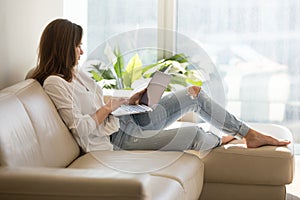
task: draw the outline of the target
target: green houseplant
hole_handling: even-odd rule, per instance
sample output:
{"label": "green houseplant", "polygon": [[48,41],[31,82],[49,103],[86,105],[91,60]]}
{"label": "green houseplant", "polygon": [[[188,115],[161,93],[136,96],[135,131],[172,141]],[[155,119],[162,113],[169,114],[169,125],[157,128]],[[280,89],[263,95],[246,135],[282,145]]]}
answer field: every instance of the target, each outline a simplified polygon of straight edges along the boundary
{"label": "green houseplant", "polygon": [[129,60],[125,67],[123,56],[118,48],[115,48],[114,53],[116,58],[114,63],[112,67],[108,68],[101,68],[101,63],[91,64],[89,68],[89,72],[94,80],[101,83],[102,87],[108,89],[117,89],[134,90],[133,86],[134,82],[141,79],[145,79],[150,78],[153,74],[157,70],[171,74],[172,78],[167,90],[171,90],[175,85],[179,85],[185,87],[189,85],[194,85],[201,86],[202,84],[201,75],[196,70],[191,68],[187,57],[183,54],[176,54],[168,58],[162,59],[154,63],[149,65],[143,66],[142,61],[137,53],[129,59]]}

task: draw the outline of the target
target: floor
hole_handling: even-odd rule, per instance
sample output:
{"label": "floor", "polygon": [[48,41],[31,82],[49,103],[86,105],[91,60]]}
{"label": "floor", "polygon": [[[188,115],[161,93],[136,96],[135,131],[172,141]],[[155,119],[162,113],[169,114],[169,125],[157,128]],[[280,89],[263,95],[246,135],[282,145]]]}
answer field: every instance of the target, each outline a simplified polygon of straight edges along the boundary
{"label": "floor", "polygon": [[287,188],[287,200],[300,200],[300,154],[299,154],[295,156],[295,170],[294,179],[292,183],[293,184],[288,185]]}

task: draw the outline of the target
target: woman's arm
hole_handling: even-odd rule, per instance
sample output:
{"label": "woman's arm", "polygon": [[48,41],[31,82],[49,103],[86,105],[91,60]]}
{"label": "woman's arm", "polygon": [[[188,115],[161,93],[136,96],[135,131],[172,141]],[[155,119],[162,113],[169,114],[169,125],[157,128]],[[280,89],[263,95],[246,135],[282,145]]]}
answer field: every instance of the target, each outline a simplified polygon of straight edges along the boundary
{"label": "woman's arm", "polygon": [[96,112],[93,116],[94,120],[96,121],[98,125],[104,122],[104,121],[110,113],[117,109],[120,106],[128,103],[128,100],[123,98],[111,98],[106,104],[96,111]]}

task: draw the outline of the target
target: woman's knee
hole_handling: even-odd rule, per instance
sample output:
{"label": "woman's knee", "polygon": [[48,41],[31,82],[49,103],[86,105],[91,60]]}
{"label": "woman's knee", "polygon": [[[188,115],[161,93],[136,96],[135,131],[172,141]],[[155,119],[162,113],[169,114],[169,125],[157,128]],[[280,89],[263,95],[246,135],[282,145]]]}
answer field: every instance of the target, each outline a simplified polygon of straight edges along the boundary
{"label": "woman's knee", "polygon": [[201,87],[197,86],[190,86],[190,88],[189,86],[187,90],[189,94],[190,95],[195,98],[195,96],[196,98],[201,90]]}

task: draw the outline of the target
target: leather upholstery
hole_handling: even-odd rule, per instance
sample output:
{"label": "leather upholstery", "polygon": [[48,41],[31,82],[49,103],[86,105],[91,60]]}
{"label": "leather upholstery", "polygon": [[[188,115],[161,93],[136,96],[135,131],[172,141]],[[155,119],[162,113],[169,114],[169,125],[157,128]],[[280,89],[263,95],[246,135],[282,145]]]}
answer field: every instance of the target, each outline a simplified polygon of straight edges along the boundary
{"label": "leather upholstery", "polygon": [[244,184],[227,184],[218,182],[220,183],[205,183],[203,189],[200,200],[234,200],[232,199],[241,200],[286,200],[286,190],[284,185],[273,186],[267,185]]}
{"label": "leather upholstery", "polygon": [[[51,200],[55,199],[59,200],[74,199],[84,200],[115,199],[119,200],[146,199],[150,198],[150,195],[142,184],[149,182],[149,175],[136,175],[120,173],[115,171],[114,172],[107,170],[98,170],[86,169],[88,170],[57,168],[2,168],[0,171],[1,176],[0,189],[0,199],[5,200],[9,199],[14,200]],[[155,183],[165,180],[152,180]]]}
{"label": "leather upholstery", "polygon": [[[242,199],[281,200],[285,200],[286,192],[285,185],[292,182],[294,174],[294,153],[293,136],[290,130],[283,126],[274,124],[252,123],[248,124],[253,128],[268,133],[275,137],[289,140],[293,142],[287,146],[278,147],[274,146],[265,146],[258,148],[247,148],[243,140],[235,140],[212,150],[208,153],[200,154],[196,151],[190,150],[187,152],[197,155],[204,163],[205,168],[204,173],[204,182],[202,192],[200,196],[201,200],[213,199],[214,200],[237,200]],[[182,126],[190,126],[194,123],[186,122],[176,122],[171,128]],[[199,124],[205,130],[215,130],[209,124],[203,123]]]}
{"label": "leather upholstery", "polygon": [[0,108],[1,112],[0,125],[1,129],[0,130],[0,162],[1,166],[36,166],[59,167],[65,167],[79,155],[79,148],[75,141],[72,137],[56,111],[54,106],[49,98],[43,90],[39,83],[31,79],[28,79],[1,91],[0,96]]}
{"label": "leather upholstery", "polygon": [[[180,187],[183,187],[185,199],[197,199],[200,195],[203,182],[203,176],[204,166],[200,159],[193,155],[180,152],[143,151],[115,151],[113,154],[108,151],[99,151],[86,154],[72,163],[68,168],[93,169],[109,169],[131,174],[151,174],[151,179],[154,177],[163,177],[179,183]],[[173,188],[176,190],[183,190],[180,188]]]}
{"label": "leather upholstery", "polygon": [[178,152],[140,152],[102,151],[90,153],[80,156],[79,148],[69,131],[59,116],[55,107],[38,82],[29,79],[0,91],[0,109],[1,113],[0,124],[0,199],[31,199],[81,199],[85,200],[94,199],[168,199],[172,200],[197,199],[200,195],[203,183],[203,176],[204,166],[201,160],[195,156]]}
{"label": "leather upholstery", "polygon": [[[239,140],[236,140],[213,150],[207,156],[202,159],[205,165],[205,170],[204,177],[205,181],[202,194],[201,195],[201,200],[211,199],[218,200],[242,199],[271,200],[284,200],[286,194],[285,185],[292,182],[294,174],[294,160],[293,143],[283,147],[271,146],[265,146],[258,148],[247,148],[243,141]],[[269,133],[278,138],[289,139],[287,140],[293,141],[292,133],[286,128],[282,126],[273,124],[266,124],[252,123],[251,126],[258,130]],[[218,191],[218,195],[211,191]]]}

